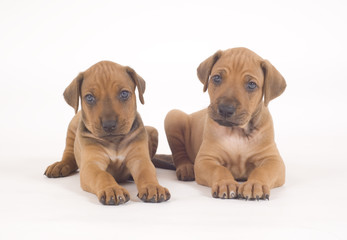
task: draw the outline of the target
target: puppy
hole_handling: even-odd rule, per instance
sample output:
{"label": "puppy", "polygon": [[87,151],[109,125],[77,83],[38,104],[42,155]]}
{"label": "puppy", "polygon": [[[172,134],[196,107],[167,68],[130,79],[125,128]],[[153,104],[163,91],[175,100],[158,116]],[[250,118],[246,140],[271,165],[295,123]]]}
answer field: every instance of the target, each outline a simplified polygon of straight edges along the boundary
{"label": "puppy", "polygon": [[[126,182],[131,176],[137,186],[139,199],[146,202],[160,202],[169,200],[170,194],[167,189],[159,185],[151,159],[155,154],[158,142],[158,134],[156,129],[152,127],[144,127],[141,118],[136,109],[136,101],[135,90],[137,86],[140,102],[144,104],[143,94],[145,90],[145,82],[133,69],[108,61],[103,61],[94,65],[84,72],[80,73],[65,90],[64,97],[67,103],[75,109],[75,115],[69,125],[66,140],[66,145],[62,160],[49,166],[45,172],[46,176],[50,178],[66,176],[80,168],[80,181],[82,189],[95,194],[103,205],[120,205],[130,200],[130,193],[116,182]],[[80,98],[82,110],[78,112]]]}
{"label": "puppy", "polygon": [[[177,175],[179,180],[188,181],[196,179],[198,183],[212,188],[212,196],[216,198],[222,198],[269,199],[270,189],[285,184],[285,166],[274,141],[273,123],[267,106],[271,100],[282,94],[286,87],[286,82],[282,76],[269,61],[263,59],[253,52],[245,48],[236,48],[223,51],[218,51],[201,63],[197,70],[198,77],[204,86],[204,92],[208,90],[210,101],[209,108],[188,115],[178,110],[171,110],[165,118],[165,129]],[[237,181],[246,181],[240,186]]]}

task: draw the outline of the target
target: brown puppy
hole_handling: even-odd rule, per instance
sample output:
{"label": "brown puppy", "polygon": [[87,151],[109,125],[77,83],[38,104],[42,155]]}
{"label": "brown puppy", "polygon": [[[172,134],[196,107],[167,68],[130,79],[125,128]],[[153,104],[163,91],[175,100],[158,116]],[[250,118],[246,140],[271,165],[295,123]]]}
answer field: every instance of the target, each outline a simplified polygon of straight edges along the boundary
{"label": "brown puppy", "polygon": [[[212,188],[212,196],[218,198],[232,198],[241,197],[247,199],[269,199],[270,189],[284,184],[285,178],[285,167],[274,141],[274,133],[272,119],[267,108],[269,101],[277,97],[285,90],[286,84],[284,79],[281,75],[270,63],[246,48],[236,48],[223,51],[218,51],[201,63],[197,70],[199,79],[204,85],[204,91],[208,90],[210,98],[210,104],[208,108],[188,115],[178,110],[173,110],[169,112],[165,120],[165,129],[176,169],[176,173],[179,180],[187,181],[196,179],[198,183]],[[237,180],[247,181],[239,186]]]}
{"label": "brown puppy", "polygon": [[[130,199],[130,195],[126,189],[116,183],[126,181],[132,176],[138,188],[138,197],[145,202],[160,202],[168,200],[170,196],[169,191],[158,184],[154,167],[150,159],[155,155],[158,142],[158,134],[156,129],[151,127],[144,127],[141,118],[136,109],[136,103],[135,88],[137,87],[141,103],[144,104],[143,94],[145,90],[145,82],[131,67],[125,67],[109,61],[103,61],[94,65],[84,72],[79,74],[65,90],[64,95],[66,102],[74,108],[76,114],[69,124],[66,141],[66,145],[62,160],[49,166],[44,174],[48,177],[64,177],[80,168],[80,175],[81,187],[86,191],[96,194],[101,203],[109,205],[116,205],[125,203]],[[79,99],[80,97],[82,110],[78,113]]]}

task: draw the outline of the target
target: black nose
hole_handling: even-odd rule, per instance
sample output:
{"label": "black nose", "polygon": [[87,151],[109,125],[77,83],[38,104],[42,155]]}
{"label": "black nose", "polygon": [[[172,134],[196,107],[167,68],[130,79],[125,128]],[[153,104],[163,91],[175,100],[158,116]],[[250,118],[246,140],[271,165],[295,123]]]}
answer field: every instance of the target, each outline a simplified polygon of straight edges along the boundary
{"label": "black nose", "polygon": [[105,132],[113,132],[111,131],[115,130],[116,126],[116,121],[112,120],[108,120],[110,121],[104,121],[102,122],[102,126]]}
{"label": "black nose", "polygon": [[236,109],[235,108],[233,105],[228,105],[220,104],[218,107],[218,111],[221,116],[226,118],[231,117],[234,113]]}

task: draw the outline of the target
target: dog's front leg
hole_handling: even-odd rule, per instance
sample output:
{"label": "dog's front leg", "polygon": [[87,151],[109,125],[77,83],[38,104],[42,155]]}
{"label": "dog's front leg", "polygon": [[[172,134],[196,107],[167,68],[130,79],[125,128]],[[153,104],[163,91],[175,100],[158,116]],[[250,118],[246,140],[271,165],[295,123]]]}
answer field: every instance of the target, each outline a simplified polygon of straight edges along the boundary
{"label": "dog's front leg", "polygon": [[200,151],[197,156],[194,167],[196,182],[199,184],[211,187],[212,192],[212,196],[216,198],[229,199],[236,198],[238,190],[238,183],[237,183],[229,170],[223,166],[218,158],[215,154],[204,154],[203,151]]}
{"label": "dog's front leg", "polygon": [[246,199],[269,199],[270,195],[270,189],[284,185],[285,177],[285,166],[280,156],[274,156],[263,160],[259,160],[259,166],[254,169],[250,174],[247,181],[240,186],[239,191],[240,196]]}
{"label": "dog's front leg", "polygon": [[143,146],[138,146],[126,157],[128,158],[126,164],[137,186],[138,192],[138,196],[142,201],[147,202],[153,202],[153,203],[166,201],[170,199],[170,194],[168,190],[160,185],[159,184],[156,176],[156,172],[154,166],[149,157],[148,145],[144,144],[140,144]]}
{"label": "dog's front leg", "polygon": [[84,190],[95,194],[98,198],[101,203],[107,205],[117,205],[122,204],[130,200],[130,196],[129,192],[118,184],[110,173],[106,172],[107,167],[109,163],[109,159],[105,158],[102,154],[94,154],[97,152],[102,152],[100,151],[89,151],[85,149],[82,153],[82,162],[80,170],[80,176],[81,186]]}

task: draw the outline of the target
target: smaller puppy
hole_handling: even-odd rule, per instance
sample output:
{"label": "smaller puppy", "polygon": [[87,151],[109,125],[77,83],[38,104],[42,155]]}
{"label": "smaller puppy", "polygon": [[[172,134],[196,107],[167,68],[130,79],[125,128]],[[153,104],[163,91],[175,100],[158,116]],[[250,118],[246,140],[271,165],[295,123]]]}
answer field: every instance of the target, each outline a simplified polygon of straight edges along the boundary
{"label": "smaller puppy", "polygon": [[[245,48],[234,48],[223,51],[218,51],[201,63],[197,70],[198,77],[204,86],[204,91],[208,90],[210,101],[209,107],[189,115],[178,110],[173,110],[169,112],[165,120],[165,130],[172,153],[173,162],[176,168],[176,173],[179,180],[187,181],[196,179],[197,183],[211,187],[213,197],[222,198],[269,199],[270,189],[284,184],[285,178],[285,167],[274,140],[274,133],[272,119],[267,106],[271,100],[281,95],[287,84],[282,76],[269,61],[263,59],[253,52]],[[163,156],[157,155],[158,160],[167,161]],[[245,182],[239,186],[238,180]]]}
{"label": "smaller puppy", "polygon": [[[144,127],[141,118],[136,109],[136,101],[135,90],[137,86],[140,102],[144,104],[143,94],[145,90],[145,82],[133,69],[108,61],[103,61],[94,65],[84,72],[80,73],[65,90],[64,97],[67,103],[74,108],[76,114],[71,121],[68,128],[65,150],[61,161],[50,165],[45,172],[46,177],[53,178],[67,176],[79,168],[81,186],[84,190],[95,194],[101,203],[108,205],[120,205],[130,200],[130,193],[116,182],[126,182],[131,176],[137,185],[138,197],[144,202],[160,202],[169,200],[170,196],[169,191],[158,183],[155,170],[151,160],[156,151],[158,143],[158,134],[156,129],[152,127]],[[78,113],[79,99],[81,99],[81,106],[82,110]]]}

